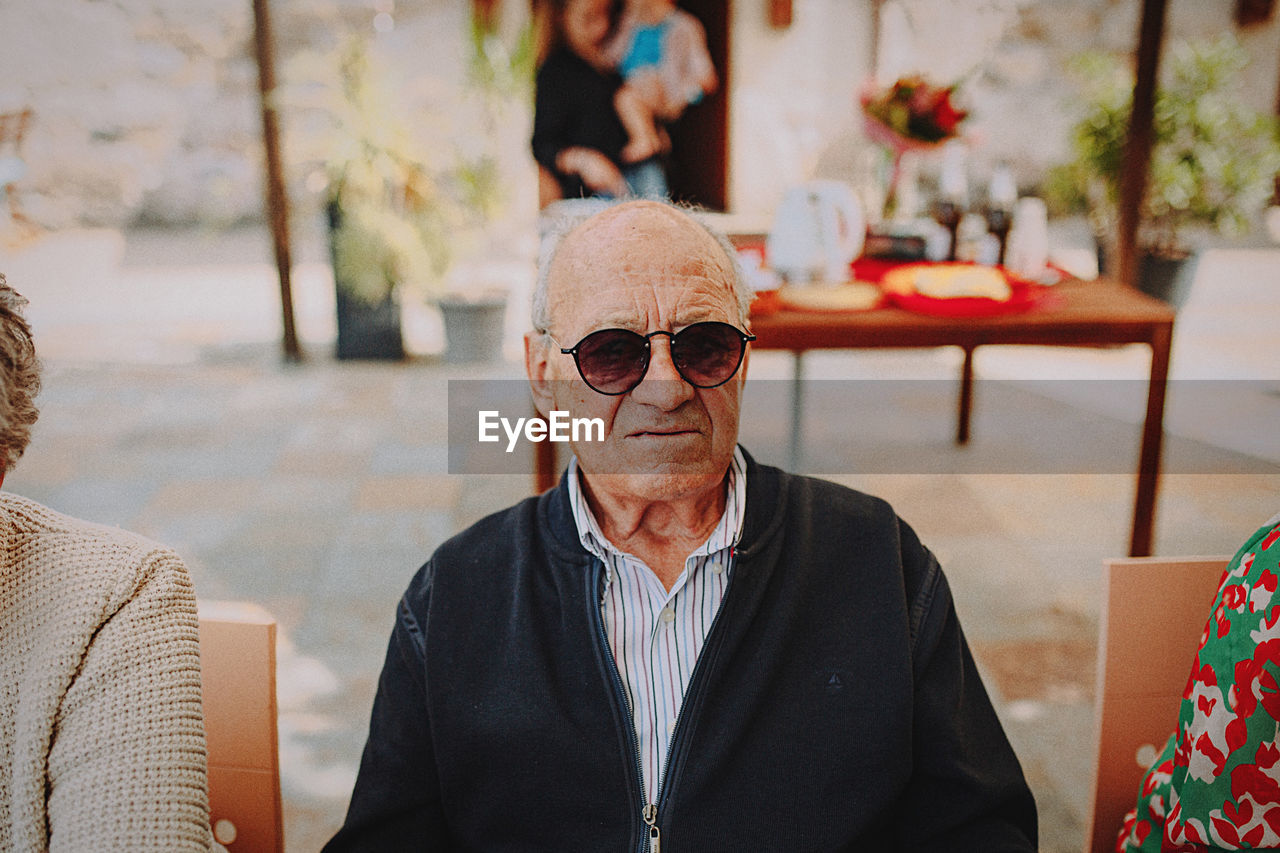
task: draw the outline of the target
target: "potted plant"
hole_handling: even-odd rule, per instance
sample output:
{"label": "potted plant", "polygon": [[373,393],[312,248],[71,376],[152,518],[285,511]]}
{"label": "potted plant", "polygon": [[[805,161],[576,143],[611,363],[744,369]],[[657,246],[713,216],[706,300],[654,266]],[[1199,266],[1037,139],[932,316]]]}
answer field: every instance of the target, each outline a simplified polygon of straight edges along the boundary
{"label": "potted plant", "polygon": [[[1239,74],[1249,60],[1246,52],[1231,36],[1211,41],[1173,45],[1167,78],[1156,90],[1154,113],[1154,137],[1146,192],[1139,221],[1139,288],[1179,306],[1187,298],[1196,254],[1188,232],[1198,227],[1233,236],[1248,230],[1269,199],[1280,162],[1280,138],[1276,120],[1241,102]],[[1077,59],[1077,67],[1086,79],[1087,100],[1084,115],[1072,130],[1073,161],[1051,171],[1046,193],[1059,209],[1087,211],[1098,240],[1102,262],[1116,225],[1119,190],[1133,85],[1132,74],[1111,57],[1091,52]]]}
{"label": "potted plant", "polygon": [[310,132],[295,137],[295,162],[317,167],[307,178],[307,187],[322,191],[327,221],[337,309],[337,357],[400,359],[404,354],[399,303],[408,289],[433,291],[451,263],[447,229],[450,214],[448,200],[441,192],[440,174],[424,160],[392,97],[393,91],[364,38],[351,37],[334,53],[300,53],[289,65],[287,96],[303,117],[302,123]]}
{"label": "potted plant", "polygon": [[[428,105],[404,103],[403,90],[371,50],[368,39],[353,36],[334,55],[302,54],[291,65],[291,97],[297,107],[309,108],[308,126],[320,129],[302,138],[312,148],[300,151],[297,161],[323,164],[308,180],[308,187],[324,189],[336,290],[339,358],[402,358],[404,350],[400,329],[400,302],[407,298],[424,299],[440,308],[445,318],[449,360],[478,360],[499,349],[507,294],[451,292],[449,273],[458,257],[475,248],[500,205],[503,190],[495,158],[481,145],[470,145],[465,152],[457,140],[432,137],[432,127],[449,127]],[[496,325],[477,326],[473,317],[478,304],[497,316]],[[466,328],[451,334],[449,326],[460,304]]]}

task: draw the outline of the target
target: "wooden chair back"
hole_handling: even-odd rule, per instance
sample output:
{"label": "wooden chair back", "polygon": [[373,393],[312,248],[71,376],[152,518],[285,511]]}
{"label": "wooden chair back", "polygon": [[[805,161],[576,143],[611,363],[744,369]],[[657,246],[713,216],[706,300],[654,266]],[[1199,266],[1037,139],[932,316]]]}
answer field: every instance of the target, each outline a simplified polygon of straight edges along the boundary
{"label": "wooden chair back", "polygon": [[34,111],[28,107],[18,111],[0,113],[0,203],[6,204],[10,220],[22,229],[19,233],[32,237],[39,229],[23,212],[18,199],[17,183],[29,172],[23,154],[23,143],[34,116]]}
{"label": "wooden chair back", "polygon": [[1100,622],[1095,710],[1098,739],[1091,815],[1084,853],[1111,853],[1125,813],[1135,805],[1140,780],[1176,725],[1181,699],[1221,576],[1229,558],[1225,557],[1153,558],[1105,559],[1103,577],[1104,596]]}
{"label": "wooden chair back", "polygon": [[199,606],[203,700],[208,751],[209,796],[214,839],[231,853],[278,853],[283,850],[283,828],[277,733],[275,620],[258,606],[236,602],[201,602]]}
{"label": "wooden chair back", "polygon": [[21,156],[24,139],[34,116],[34,111],[28,107],[17,111],[0,113],[0,155]]}

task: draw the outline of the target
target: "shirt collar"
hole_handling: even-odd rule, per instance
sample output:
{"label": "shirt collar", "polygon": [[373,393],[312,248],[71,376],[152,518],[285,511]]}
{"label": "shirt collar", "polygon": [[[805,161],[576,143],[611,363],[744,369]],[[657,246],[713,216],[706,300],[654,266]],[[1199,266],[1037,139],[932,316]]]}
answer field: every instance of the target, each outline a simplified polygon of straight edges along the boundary
{"label": "shirt collar", "polygon": [[[703,544],[688,556],[707,556],[732,547],[741,537],[745,514],[746,492],[746,463],[740,447],[735,447],[728,471],[725,510],[716,526]],[[603,533],[589,505],[580,483],[578,462],[575,456],[570,459],[567,474],[569,500],[581,544],[590,553],[607,562],[610,555],[625,556]]]}

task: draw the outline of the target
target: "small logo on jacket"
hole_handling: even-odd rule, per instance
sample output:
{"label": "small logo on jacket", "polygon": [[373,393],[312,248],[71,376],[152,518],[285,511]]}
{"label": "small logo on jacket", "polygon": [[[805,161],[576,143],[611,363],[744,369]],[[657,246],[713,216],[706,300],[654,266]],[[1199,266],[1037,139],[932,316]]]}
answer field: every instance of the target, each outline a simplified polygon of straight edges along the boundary
{"label": "small logo on jacket", "polygon": [[843,670],[826,669],[819,671],[819,679],[823,692],[830,696],[842,695],[849,681],[848,673]]}

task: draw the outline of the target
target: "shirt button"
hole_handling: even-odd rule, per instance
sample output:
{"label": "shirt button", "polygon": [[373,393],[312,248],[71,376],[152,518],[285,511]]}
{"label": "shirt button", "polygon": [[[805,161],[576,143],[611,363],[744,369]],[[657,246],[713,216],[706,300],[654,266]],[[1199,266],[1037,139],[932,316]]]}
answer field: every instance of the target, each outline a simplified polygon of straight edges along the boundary
{"label": "shirt button", "polygon": [[711,569],[711,573],[719,575],[725,570],[722,564],[717,562],[712,564]]}
{"label": "shirt button", "polygon": [[662,621],[669,624],[675,620],[675,614],[671,607],[665,607],[660,613],[660,617]]}

